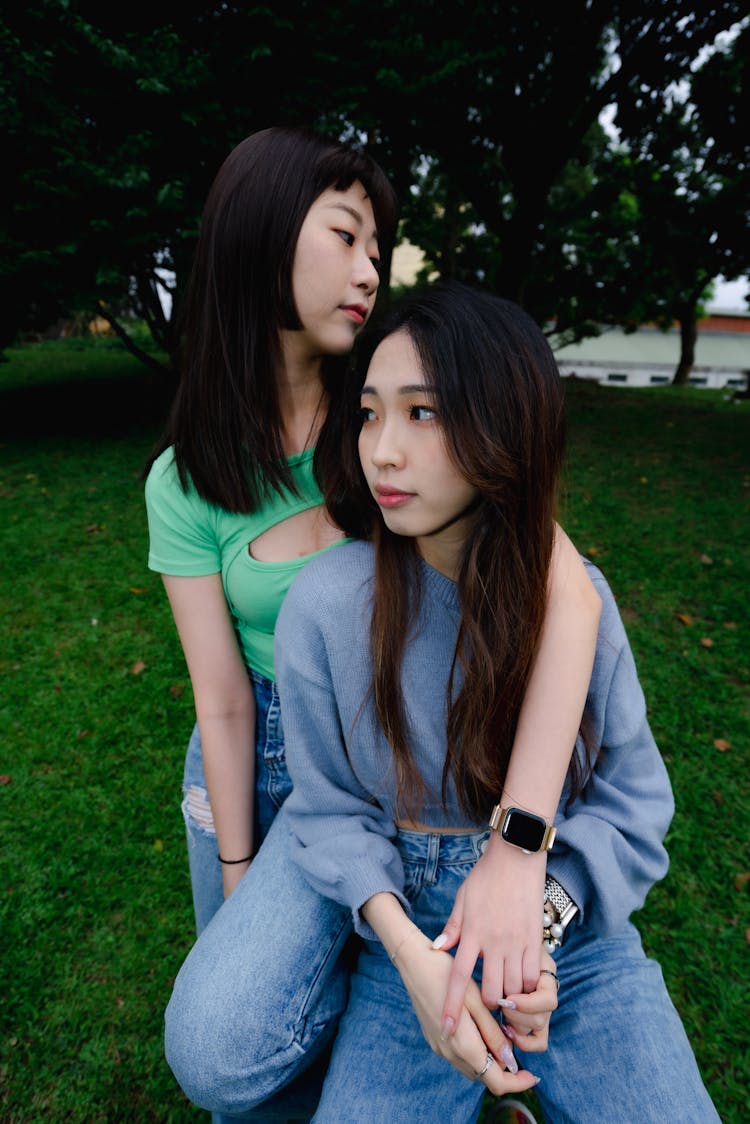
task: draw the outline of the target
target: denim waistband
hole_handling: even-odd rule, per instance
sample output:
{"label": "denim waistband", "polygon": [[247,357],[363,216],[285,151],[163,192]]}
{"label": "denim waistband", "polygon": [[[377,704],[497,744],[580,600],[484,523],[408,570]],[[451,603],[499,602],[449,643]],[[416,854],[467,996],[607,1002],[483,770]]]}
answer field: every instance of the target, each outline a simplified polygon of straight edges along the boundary
{"label": "denim waistband", "polygon": [[490,832],[486,829],[473,832],[449,833],[427,832],[399,829],[395,841],[396,846],[404,861],[417,862],[436,862],[440,865],[473,862],[479,859],[485,851]]}
{"label": "denim waistband", "polygon": [[248,668],[248,674],[252,681],[260,686],[272,688],[275,687],[275,683],[252,668]]}

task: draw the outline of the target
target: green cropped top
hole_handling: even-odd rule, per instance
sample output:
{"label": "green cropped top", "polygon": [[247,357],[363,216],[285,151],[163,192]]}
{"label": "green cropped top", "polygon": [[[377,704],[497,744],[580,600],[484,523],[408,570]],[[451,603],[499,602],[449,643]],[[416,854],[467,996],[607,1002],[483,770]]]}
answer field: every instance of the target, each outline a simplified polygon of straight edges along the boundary
{"label": "green cropped top", "polygon": [[277,617],[283,600],[294,577],[310,559],[323,551],[285,561],[261,562],[252,557],[249,546],[271,527],[294,515],[319,505],[323,499],[313,474],[313,449],[291,457],[287,461],[300,495],[272,493],[261,509],[251,514],[232,513],[203,500],[191,485],[186,492],[182,489],[171,446],[153,464],[145,484],[145,495],[149,534],[148,568],[159,573],[174,576],[204,576],[219,572],[241,650],[248,667],[274,680],[273,644]]}

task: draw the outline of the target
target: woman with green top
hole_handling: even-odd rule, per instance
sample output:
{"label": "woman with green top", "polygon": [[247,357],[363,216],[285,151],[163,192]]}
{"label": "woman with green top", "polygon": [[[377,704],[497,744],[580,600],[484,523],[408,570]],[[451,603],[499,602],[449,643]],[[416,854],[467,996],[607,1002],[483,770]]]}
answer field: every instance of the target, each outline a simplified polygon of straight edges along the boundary
{"label": "woman with green top", "polygon": [[[197,719],[186,760],[183,801],[197,926],[200,933],[245,873],[291,787],[286,768],[272,653],[276,618],[290,581],[311,557],[345,540],[326,516],[319,483],[339,456],[336,433],[326,424],[328,403],[343,384],[348,354],[374,307],[382,264],[391,256],[397,220],[396,198],[382,170],[358,150],[303,130],[273,127],[251,136],[236,146],[220,169],[207,199],[185,311],[180,385],[164,438],[150,467],[146,487],[150,540],[149,566],[162,575],[190,673]],[[545,781],[533,791],[510,791],[514,803],[550,820],[558,802],[583,708],[595,645],[600,602],[568,537],[559,531],[551,569],[545,621],[518,726],[508,778],[532,752],[537,769],[543,754]],[[457,1017],[469,974],[478,955],[493,966],[486,986],[494,993],[533,991],[539,976],[538,916],[545,875],[543,857],[525,877],[503,851],[489,848],[482,868],[457,905],[463,940],[445,1015]],[[263,851],[273,846],[290,869],[286,902],[264,901],[262,880],[252,887],[252,901],[263,918],[280,909],[300,944],[268,938],[269,956],[236,985],[240,993],[262,976],[271,1003],[275,973],[285,981],[303,957],[320,956],[319,992],[308,997],[317,1018],[307,1019],[292,1066],[266,1067],[269,1096],[306,1065],[308,1045],[320,1048],[346,1001],[346,975],[339,957],[349,933],[328,901],[313,894],[288,860],[285,841],[274,832]],[[256,1002],[258,1041],[266,1041],[273,1021]],[[487,909],[487,883],[504,908]],[[304,941],[305,924],[318,939],[314,951]]]}

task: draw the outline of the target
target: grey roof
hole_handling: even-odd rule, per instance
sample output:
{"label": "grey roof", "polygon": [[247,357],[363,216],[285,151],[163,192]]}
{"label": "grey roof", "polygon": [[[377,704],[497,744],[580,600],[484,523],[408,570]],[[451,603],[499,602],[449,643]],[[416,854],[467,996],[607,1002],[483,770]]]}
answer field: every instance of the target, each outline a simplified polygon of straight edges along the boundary
{"label": "grey roof", "polygon": [[[679,331],[675,329],[663,332],[657,328],[643,327],[630,334],[619,328],[605,328],[600,336],[590,338],[556,349],[553,337],[550,341],[559,364],[582,363],[602,363],[623,366],[637,365],[676,367],[679,359],[680,347]],[[696,342],[695,368],[743,370],[750,370],[750,333],[704,329],[699,331]]]}

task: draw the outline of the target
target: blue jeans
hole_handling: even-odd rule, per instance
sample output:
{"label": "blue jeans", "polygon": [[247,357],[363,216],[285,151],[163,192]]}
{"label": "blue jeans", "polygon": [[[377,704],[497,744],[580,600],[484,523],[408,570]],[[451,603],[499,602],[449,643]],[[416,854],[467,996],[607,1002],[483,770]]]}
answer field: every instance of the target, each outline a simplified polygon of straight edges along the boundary
{"label": "blue jeans", "polygon": [[[182,809],[186,828],[188,854],[196,927],[199,936],[224,903],[221,868],[215,831],[208,800],[199,729],[196,723],[188,745],[184,768]],[[254,850],[258,848],[268,832],[280,807],[292,788],[286,764],[278,693],[274,683],[256,672],[249,671],[256,707],[255,755],[256,763],[254,820],[255,828]],[[265,1101],[261,1109],[248,1117],[259,1124],[266,1121],[309,1120],[315,1109],[327,1062],[326,1054],[316,1061],[326,1045],[326,1036],[321,1036],[319,1048],[301,1051],[302,1061],[287,1078],[290,1082],[273,1100]],[[336,1004],[336,1016],[346,1003],[347,973],[342,962],[338,972],[338,983],[331,983],[330,1001]],[[228,1124],[227,1114],[213,1111],[213,1124]],[[341,953],[340,942],[333,940],[331,947],[332,956]],[[331,927],[327,919],[320,923],[329,935]],[[332,981],[337,974],[332,964],[329,974]],[[247,908],[255,915],[251,900]]]}
{"label": "blue jeans", "polygon": [[[197,942],[180,971],[166,1015],[167,1058],[189,1098],[209,1109],[242,1115],[278,1091],[334,1040],[315,1120],[319,1124],[380,1124],[475,1120],[485,1088],[467,1080],[428,1048],[397,972],[378,942],[361,942],[347,1002],[347,969],[340,959],[351,927],[345,911],[314,893],[289,858],[288,834],[282,809],[248,874]],[[633,1124],[662,1124],[666,1119],[695,1124],[720,1120],[701,1081],[689,1041],[667,993],[659,966],[645,956],[637,930],[629,924],[616,936],[604,939],[573,922],[556,957],[560,982],[559,1007],[552,1017],[548,1052],[518,1059],[542,1078],[537,1090],[548,1124]],[[486,833],[442,836],[402,831],[398,837],[415,922],[431,937],[440,933],[458,888],[481,852]]]}
{"label": "blue jeans", "polygon": [[[188,855],[197,931],[199,935],[224,902],[221,870],[215,831],[208,801],[199,730],[196,723],[188,745],[184,768],[182,809],[186,828]],[[256,763],[254,820],[255,826],[254,851],[259,847],[280,807],[291,790],[291,783],[286,765],[278,693],[274,683],[256,672],[249,671],[256,707],[255,755]]]}

